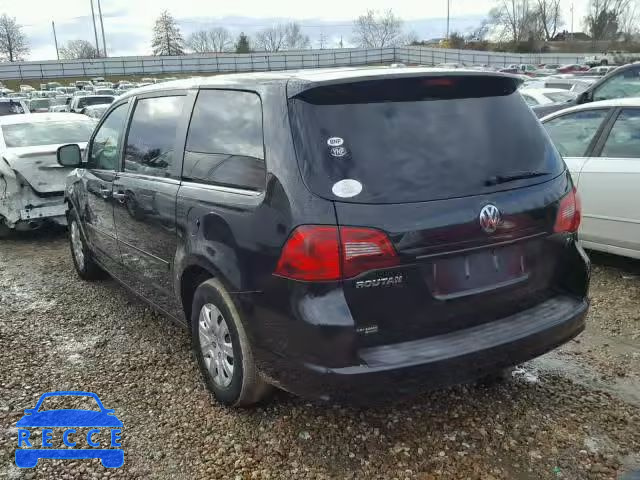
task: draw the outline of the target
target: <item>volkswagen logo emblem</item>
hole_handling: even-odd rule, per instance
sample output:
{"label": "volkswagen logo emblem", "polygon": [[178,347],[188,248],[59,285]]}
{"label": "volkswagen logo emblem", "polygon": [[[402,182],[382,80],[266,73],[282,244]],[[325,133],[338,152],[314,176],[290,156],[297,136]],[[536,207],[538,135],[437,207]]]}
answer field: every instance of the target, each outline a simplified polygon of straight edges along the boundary
{"label": "volkswagen logo emblem", "polygon": [[486,233],[493,233],[496,231],[502,220],[501,214],[499,210],[495,205],[489,204],[482,208],[480,212],[479,219],[480,225]]}

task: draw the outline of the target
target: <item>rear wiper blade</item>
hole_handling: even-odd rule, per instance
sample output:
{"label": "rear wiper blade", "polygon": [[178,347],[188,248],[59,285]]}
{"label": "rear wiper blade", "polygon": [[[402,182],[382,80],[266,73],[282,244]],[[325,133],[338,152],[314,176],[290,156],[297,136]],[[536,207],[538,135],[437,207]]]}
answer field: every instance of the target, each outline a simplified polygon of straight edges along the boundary
{"label": "rear wiper blade", "polygon": [[513,181],[524,179],[533,178],[541,176],[548,175],[550,172],[524,171],[505,176],[499,175],[494,176],[485,181],[485,186],[492,186]]}

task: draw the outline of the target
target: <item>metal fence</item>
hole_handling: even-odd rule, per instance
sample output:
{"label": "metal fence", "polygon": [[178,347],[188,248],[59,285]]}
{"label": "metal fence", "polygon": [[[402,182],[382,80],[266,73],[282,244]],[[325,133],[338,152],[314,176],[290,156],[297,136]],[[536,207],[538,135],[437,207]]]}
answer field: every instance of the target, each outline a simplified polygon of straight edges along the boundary
{"label": "metal fence", "polygon": [[0,80],[20,80],[74,77],[114,77],[130,75],[192,74],[201,73],[224,73],[332,67],[386,64],[397,62],[409,64],[432,65],[443,63],[462,63],[469,65],[505,66],[510,64],[567,63],[581,63],[585,55],[567,54],[549,54],[529,55],[420,47],[391,47],[385,48],[312,50],[239,54],[226,53],[159,57],[116,57],[88,60],[76,60],[0,63]]}

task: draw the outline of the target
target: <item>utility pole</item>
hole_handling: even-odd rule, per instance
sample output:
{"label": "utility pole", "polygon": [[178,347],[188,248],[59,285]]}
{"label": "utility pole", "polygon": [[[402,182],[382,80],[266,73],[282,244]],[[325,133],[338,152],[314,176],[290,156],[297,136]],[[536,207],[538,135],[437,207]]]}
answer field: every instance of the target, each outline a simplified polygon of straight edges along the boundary
{"label": "utility pole", "polygon": [[447,14],[446,33],[446,39],[449,39],[450,33],[450,0],[446,0],[447,2]]}
{"label": "utility pole", "polygon": [[574,39],[574,5],[572,1],[571,8],[571,31],[570,36],[572,43]]}
{"label": "utility pole", "polygon": [[107,57],[106,41],[105,38],[103,22],[103,16],[102,16],[100,0],[97,0],[97,1],[100,23],[102,37],[103,47],[103,51],[104,57]]}
{"label": "utility pole", "polygon": [[56,49],[57,59],[60,60],[58,45],[54,21],[52,21],[52,27],[54,39],[55,47]]}
{"label": "utility pole", "polygon": [[341,36],[339,45],[339,49],[340,47],[342,50],[343,46],[343,38],[341,34]]}
{"label": "utility pole", "polygon": [[93,25],[96,47],[97,57],[100,57],[100,51],[99,46],[98,37],[95,19],[93,0],[90,0],[91,9]]}

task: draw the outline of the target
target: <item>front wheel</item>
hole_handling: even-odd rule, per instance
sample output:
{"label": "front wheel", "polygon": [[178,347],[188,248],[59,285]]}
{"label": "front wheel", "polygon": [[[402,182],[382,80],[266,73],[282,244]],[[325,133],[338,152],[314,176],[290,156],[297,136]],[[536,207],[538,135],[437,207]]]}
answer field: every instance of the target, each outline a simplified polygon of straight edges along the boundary
{"label": "front wheel", "polygon": [[231,297],[219,280],[210,279],[199,285],[194,295],[191,318],[192,346],[207,387],[221,404],[237,407],[253,405],[265,397],[271,388],[261,379],[254,363],[252,350],[239,313]]}
{"label": "front wheel", "polygon": [[69,234],[70,246],[73,262],[77,273],[82,279],[91,281],[106,278],[106,273],[93,259],[82,232],[76,214],[72,211],[69,215]]}

